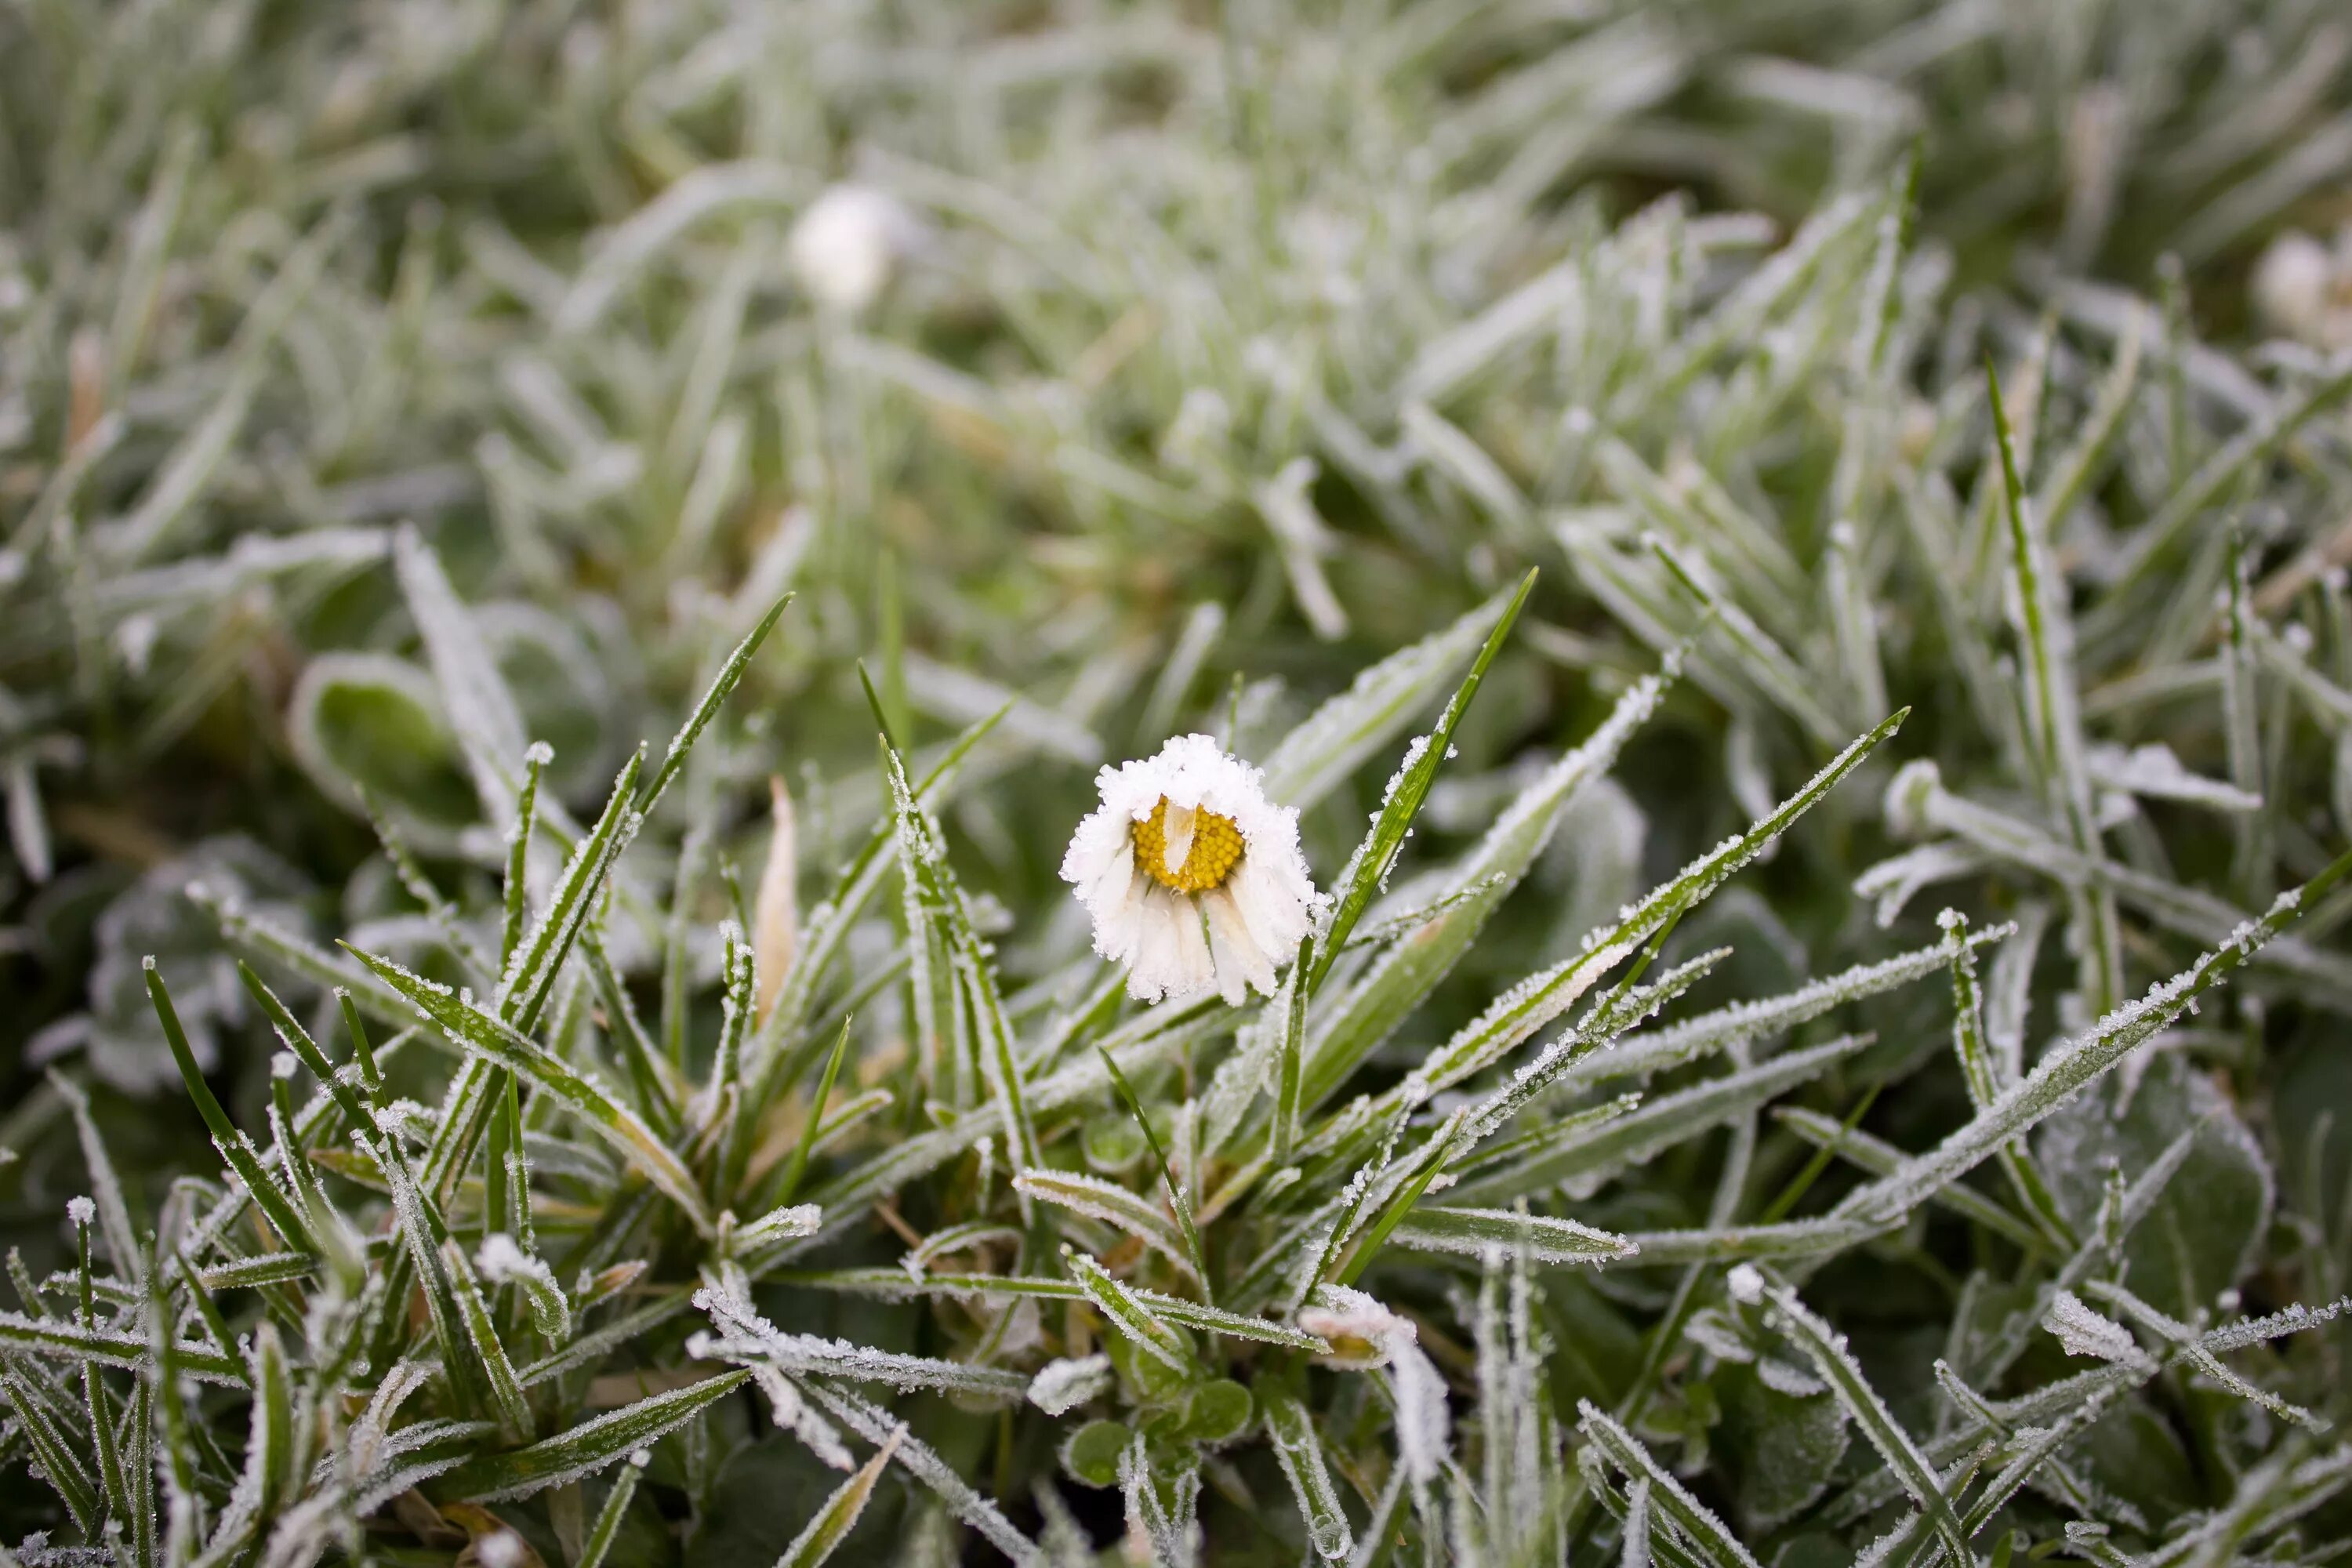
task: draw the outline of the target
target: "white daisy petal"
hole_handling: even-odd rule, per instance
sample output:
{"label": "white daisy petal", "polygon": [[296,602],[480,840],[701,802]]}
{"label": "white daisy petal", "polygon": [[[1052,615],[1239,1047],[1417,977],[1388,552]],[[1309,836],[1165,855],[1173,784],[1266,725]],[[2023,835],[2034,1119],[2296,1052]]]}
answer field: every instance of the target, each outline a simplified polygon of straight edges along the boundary
{"label": "white daisy petal", "polygon": [[1181,877],[1193,846],[1201,813],[1196,807],[1171,800],[1164,813],[1164,846],[1161,858],[1162,868],[1170,877]]}
{"label": "white daisy petal", "polygon": [[1279,966],[1292,954],[1319,900],[1299,845],[1296,812],[1266,798],[1260,771],[1224,752],[1206,735],[1171,738],[1156,756],[1102,769],[1097,778],[1102,805],[1077,825],[1060,871],[1093,920],[1096,950],[1108,960],[1128,964],[1129,994],[1142,1000],[1187,999],[1215,991],[1238,1005],[1252,989],[1272,995]]}
{"label": "white daisy petal", "polygon": [[1244,998],[1247,987],[1253,985],[1270,995],[1276,987],[1276,964],[1251,935],[1230,892],[1221,889],[1203,895],[1202,902],[1208,917],[1212,945],[1223,994],[1229,1004],[1238,1005]]}

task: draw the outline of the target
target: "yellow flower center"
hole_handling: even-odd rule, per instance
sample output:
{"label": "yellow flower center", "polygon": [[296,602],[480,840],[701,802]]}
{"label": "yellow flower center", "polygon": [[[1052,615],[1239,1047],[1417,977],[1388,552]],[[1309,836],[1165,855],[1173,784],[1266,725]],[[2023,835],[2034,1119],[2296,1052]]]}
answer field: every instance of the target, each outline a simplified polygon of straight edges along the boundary
{"label": "yellow flower center", "polygon": [[1162,796],[1147,820],[1134,823],[1131,828],[1137,864],[1161,886],[1187,894],[1204,892],[1221,886],[1242,858],[1244,843],[1237,824],[1229,817],[1204,810],[1194,812],[1192,839],[1179,868],[1171,875],[1166,866],[1168,799]]}

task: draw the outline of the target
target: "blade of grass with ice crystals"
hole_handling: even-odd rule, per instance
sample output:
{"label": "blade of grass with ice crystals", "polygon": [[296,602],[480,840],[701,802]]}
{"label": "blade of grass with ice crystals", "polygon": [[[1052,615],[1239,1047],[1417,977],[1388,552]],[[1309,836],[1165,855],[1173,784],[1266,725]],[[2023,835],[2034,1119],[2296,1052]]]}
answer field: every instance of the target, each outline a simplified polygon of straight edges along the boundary
{"label": "blade of grass with ice crystals", "polygon": [[712,1235],[712,1221],[685,1163],[636,1114],[619,1103],[598,1081],[579,1073],[499,1019],[479,1010],[446,988],[371,954],[347,948],[362,963],[410,1002],[456,1043],[479,1059],[518,1075],[569,1107],[581,1121],[643,1173],[687,1214],[701,1235]]}
{"label": "blade of grass with ice crystals", "polygon": [[1810,217],[1790,243],[1722,300],[1705,319],[1681,335],[1672,353],[1652,366],[1640,383],[1628,385],[1621,395],[1625,406],[1671,397],[1732,344],[1754,341],[1768,321],[1807,285],[1822,261],[1870,214],[1874,204],[1860,194],[1839,196]]}
{"label": "blade of grass with ice crystals", "polygon": [[1127,1336],[1146,1354],[1182,1379],[1199,1374],[1200,1365],[1185,1338],[1160,1320],[1130,1289],[1108,1274],[1093,1258],[1065,1246],[1064,1263],[1089,1300],[1116,1330]]}
{"label": "blade of grass with ice crystals", "polygon": [[320,221],[290,252],[245,314],[228,351],[229,372],[202,419],[176,444],[131,511],[119,523],[107,549],[116,570],[139,563],[187,514],[208,489],[235,442],[266,379],[270,355],[290,319],[317,281],[328,259],[352,226],[353,210],[340,207]]}
{"label": "blade of grass with ice crystals", "polygon": [[[1003,1129],[993,1107],[959,1116],[950,1125],[910,1137],[826,1183],[814,1196],[836,1221],[857,1215],[875,1199],[916,1180]],[[1210,1038],[1231,1017],[1228,1010],[1213,1001],[1154,1008],[1124,1025],[1102,1044],[1134,1069]],[[1043,1115],[1101,1094],[1108,1083],[1099,1061],[1081,1057],[1029,1086],[1029,1102]]]}
{"label": "blade of grass with ice crystals", "polygon": [[[1942,784],[1932,763],[1922,758],[1906,765],[1913,780],[1917,819],[1937,831],[1950,833],[2004,862],[2065,885],[2097,884],[2111,888],[2124,903],[2165,928],[2204,943],[2225,943],[2252,918],[2230,901],[2113,858],[2089,858],[2026,821],[1955,795]],[[2352,971],[2340,956],[2284,934],[2259,946],[2252,958],[2268,972],[2291,978],[2314,1000],[2337,1012],[2352,1010]],[[1900,773],[1890,793],[1905,790]]]}
{"label": "blade of grass with ice crystals", "polygon": [[[2035,732],[2032,739],[2049,796],[2064,820],[2078,853],[2095,859],[2100,852],[2078,704],[2071,618],[2059,598],[2045,544],[2020,477],[2018,458],[1997,373],[1988,358],[1986,367],[2011,553],[2011,599],[2027,665],[2027,710]],[[2121,1001],[2121,940],[2113,891],[2098,887],[2077,893],[2085,992],[2104,1012]]]}
{"label": "blade of grass with ice crystals", "polygon": [[1017,1399],[1026,1391],[1027,1375],[988,1366],[878,1350],[844,1341],[782,1331],[756,1312],[741,1294],[738,1287],[707,1285],[694,1291],[691,1303],[710,1316],[717,1331],[698,1333],[688,1342],[696,1358],[768,1363],[796,1376],[813,1375],[885,1384],[899,1391],[925,1389],[982,1399]]}
{"label": "blade of grass with ice crystals", "polygon": [[396,578],[422,639],[445,711],[488,820],[509,830],[515,825],[519,781],[514,771],[528,741],[519,706],[478,627],[453,587],[439,559],[411,525],[395,532],[393,553]]}
{"label": "blade of grass with ice crystals", "polygon": [[463,1248],[454,1240],[444,1240],[438,1248],[441,1269],[450,1288],[462,1326],[485,1373],[492,1402],[509,1437],[527,1442],[535,1433],[531,1415],[517,1373],[498,1335],[489,1307]]}
{"label": "blade of grass with ice crystals", "polygon": [[778,597],[724,661],[699,702],[667,746],[659,768],[634,808],[640,815],[650,813],[683,765],[695,742],[743,676],[755,654],[793,596],[788,593]]}
{"label": "blade of grass with ice crystals", "polygon": [[1870,1223],[1891,1223],[1915,1206],[1927,1193],[1949,1183],[2000,1146],[2036,1125],[2191,1006],[2296,919],[2300,911],[2352,872],[2352,853],[2347,853],[2297,889],[2283,894],[2259,921],[2250,922],[2221,947],[2204,953],[2189,967],[2105,1016],[2078,1038],[2055,1045],[2030,1074],[1932,1151],[1909,1161],[1893,1175],[1854,1192],[1832,1211],[1833,1217]]}
{"label": "blade of grass with ice crystals", "polygon": [[894,1457],[899,1466],[939,1495],[955,1515],[1022,1568],[1032,1568],[1044,1561],[1036,1547],[1011,1523],[995,1505],[971,1487],[935,1450],[913,1436],[887,1413],[859,1397],[818,1383],[811,1384],[809,1392],[834,1417],[877,1447],[891,1442],[894,1434],[901,1435]]}
{"label": "blade of grass with ice crystals", "polygon": [[1186,1266],[1206,1292],[1210,1284],[1203,1248],[1190,1194],[1178,1181],[1175,1171],[1135,1092],[1108,1050],[1097,1047],[1097,1053],[1121,1106],[1141,1131],[1155,1168],[1160,1175],[1186,1251]]}
{"label": "blade of grass with ice crystals", "polygon": [[[896,819],[887,815],[860,847],[826,897],[804,922],[801,949],[775,1004],[746,1048],[747,1076],[755,1083],[752,1103],[769,1105],[782,1088],[778,1075],[792,1076],[800,1069],[796,1053],[783,1048],[786,1037],[807,1023],[817,998],[817,986],[893,862],[887,852],[895,843]],[[998,724],[1006,710],[1003,708],[969,726],[949,743],[915,791],[917,803],[928,809],[937,806],[975,746]]]}
{"label": "blade of grass with ice crystals", "polygon": [[[2229,535],[2228,581],[2221,656],[2221,688],[2226,752],[2231,784],[2258,802],[2265,793],[2259,682],[2261,627],[2255,619],[2244,539],[2234,524]],[[2271,888],[2274,863],[2269,816],[2256,810],[2239,814],[2231,824],[2235,843],[2231,875],[2241,899],[2256,901]]]}
{"label": "blade of grass with ice crystals", "polygon": [[1679,674],[1679,661],[1670,657],[1663,671],[1636,682],[1619,699],[1609,716],[1584,742],[1562,755],[1520,794],[1462,863],[1450,882],[1451,894],[1461,896],[1381,953],[1327,1015],[1307,1046],[1300,1097],[1301,1108],[1312,1108],[1335,1092],[1370,1052],[1402,1024],[1453,967],[1547,846],[1562,815],[1590,782],[1607,773],[1632,734],[1653,714],[1666,688]]}
{"label": "blade of grass with ice crystals", "polygon": [[1638,1439],[1588,1399],[1580,1401],[1579,1429],[1609,1464],[1637,1483],[1648,1483],[1653,1519],[1662,1516],[1709,1568],[1761,1568],[1755,1558],[1741,1545],[1727,1526],[1702,1504],[1664,1467],[1659,1464]]}
{"label": "blade of grass with ice crystals", "polygon": [[1311,931],[1303,936],[1293,965],[1285,979],[1281,998],[1282,1032],[1276,1042],[1276,1090],[1270,1158],[1276,1168],[1288,1166],[1299,1131],[1302,1105],[1304,1055],[1306,1045],[1307,988],[1304,982],[1314,960],[1314,937]]}
{"label": "blade of grass with ice crystals", "polygon": [[521,1031],[535,1029],[556,980],[615,861],[635,835],[644,815],[635,804],[635,786],[646,758],[641,746],[624,768],[597,822],[578,845],[545,910],[501,974],[498,995],[499,1016]]}
{"label": "blade of grass with ice crystals", "polygon": [[433,1497],[482,1501],[510,1500],[586,1478],[677,1429],[749,1381],[751,1374],[738,1368],[686,1387],[649,1396],[519,1450],[476,1458],[432,1483],[426,1489]]}
{"label": "blade of grass with ice crystals", "polygon": [[51,1068],[46,1077],[69,1110],[89,1178],[101,1233],[115,1271],[133,1285],[144,1283],[146,1258],[131,1222],[122,1186],[90,1111],[88,1095],[78,1083]]}
{"label": "blade of grass with ice crystals", "polygon": [[[1984,1034],[1982,1002],[1972,946],[1967,942],[1967,920],[1956,910],[1947,910],[1938,917],[1950,955],[1954,1015],[1954,1046],[1973,1110],[1980,1110],[1996,1097],[2003,1085]],[[2073,1228],[2063,1215],[2027,1144],[2021,1141],[2006,1145],[1997,1156],[2026,1214],[2042,1227],[2044,1234],[2062,1248],[2076,1245]]]}
{"label": "blade of grass with ice crystals", "polygon": [[945,855],[909,786],[899,754],[886,738],[882,743],[901,850],[908,875],[923,881],[930,900],[945,917],[966,1002],[971,1008],[982,1071],[1003,1122],[1008,1155],[1016,1173],[1031,1171],[1042,1163],[1037,1136],[1024,1098],[1024,1086],[1011,1027],[1004,1015],[992,965],[973,927],[962,889],[946,863]]}
{"label": "blade of grass with ice crystals", "polygon": [[601,1568],[617,1539],[642,1471],[634,1452],[628,1463],[622,1467],[572,1568]]}
{"label": "blade of grass with ice crystals", "polygon": [[1015,1174],[1013,1184],[1018,1193],[1049,1202],[1108,1225],[1161,1254],[1197,1283],[1204,1283],[1185,1237],[1153,1204],[1128,1189],[1102,1178],[1080,1173],[1034,1169]]}
{"label": "blade of grass with ice crystals", "polygon": [[250,1140],[234,1125],[206,1083],[196,1062],[153,957],[142,960],[147,990],[176,1066],[212,1136],[216,1151],[286,1242],[294,1248],[315,1250],[315,1246],[290,1200],[266,1170]]}
{"label": "blade of grass with ice crystals", "polygon": [[776,1568],[817,1568],[827,1561],[857,1523],[877,1480],[907,1433],[902,1426],[895,1431],[864,1466],[833,1492],[825,1504],[787,1547]]}
{"label": "blade of grass with ice crystals", "polygon": [[1391,1236],[1393,1243],[1412,1249],[1484,1257],[1490,1248],[1524,1252],[1537,1262],[1557,1265],[1615,1262],[1633,1257],[1637,1249],[1625,1238],[1567,1219],[1504,1210],[1419,1205],[1408,1212]]}
{"label": "blade of grass with ice crystals", "polygon": [[[1684,547],[1707,552],[1711,561],[1730,566],[1741,581],[1769,584],[1770,599],[1798,605],[1808,597],[1809,579],[1778,536],[1726,497],[1708,492],[1705,506],[1687,492],[1703,488],[1713,492],[1712,481],[1695,472],[1680,469],[1672,482],[1650,467],[1633,447],[1615,436],[1604,436],[1596,443],[1595,455],[1602,477],[1619,497],[1640,510],[1652,526]],[[1724,552],[1737,556],[1727,564]]]}
{"label": "blade of grass with ice crystals", "polygon": [[[1683,1021],[1628,1035],[1606,1054],[1585,1058],[1562,1076],[1563,1084],[1579,1086],[1632,1077],[1645,1078],[1738,1044],[1782,1033],[1837,1007],[1892,990],[1933,973],[1948,963],[1948,948],[1940,943],[1884,960],[1860,964],[1772,998],[1737,1003]],[[2000,940],[2011,928],[2003,926],[1967,934],[1964,939],[1972,948]]]}
{"label": "blade of grass with ice crystals", "polygon": [[1854,1034],[1809,1048],[1789,1052],[1654,1100],[1625,1115],[1593,1125],[1571,1125],[1564,1134],[1549,1126],[1480,1154],[1479,1165],[1502,1167],[1465,1176],[1452,1193],[1465,1201],[1504,1199],[1547,1191],[1566,1181],[1590,1187],[1819,1076],[1869,1046],[1874,1037]]}
{"label": "blade of grass with ice crystals", "polygon": [[17,1425],[48,1483],[86,1538],[95,1539],[104,1510],[98,1485],[83,1463],[85,1437],[79,1432],[69,1433],[30,1384],[31,1373],[0,1360],[0,1390],[16,1412]]}
{"label": "blade of grass with ice crystals", "polygon": [[1341,875],[1339,893],[1321,938],[1325,948],[1309,980],[1310,992],[1321,984],[1355,925],[1386,881],[1412,822],[1451,747],[1451,738],[1532,589],[1538,574],[1530,569],[1488,634],[1470,669],[1451,698],[1433,731],[1409,745],[1404,761],[1385,791],[1381,810]]}
{"label": "blade of grass with ice crystals", "polygon": [[2141,354],[2142,316],[2137,311],[2128,317],[2106,376],[2103,379],[2091,409],[2069,447],[2053,461],[2033,502],[2032,512],[2047,533],[2058,535],[2070,510],[2097,479],[2130,410],[2137,385]]}
{"label": "blade of grass with ice crystals", "polygon": [[[1828,793],[1899,728],[1910,710],[1906,707],[1855,741],[1766,817],[1686,866],[1675,878],[1654,889],[1608,931],[1587,936],[1581,956],[1547,976],[1542,989],[1512,1004],[1512,1016],[1522,1018],[1573,983],[1586,966],[1595,972],[1609,967],[1681,913],[1702,901]],[[1492,1055],[1491,1035],[1483,1030],[1466,1040],[1460,1037],[1423,1069],[1431,1083],[1452,1082]]]}
{"label": "blade of grass with ice crystals", "polygon": [[1361,671],[1346,691],[1326,701],[1282,740],[1264,764],[1265,786],[1272,800],[1303,810],[1316,804],[1403,729],[1414,712],[1436,697],[1456,670],[1485,642],[1516,600],[1498,593],[1445,628]]}
{"label": "blade of grass with ice crystals", "polygon": [[505,877],[499,966],[501,971],[510,964],[525,933],[528,916],[528,868],[530,845],[537,815],[538,792],[544,767],[554,759],[551,748],[541,741],[525,748],[525,771],[509,835],[509,850]]}
{"label": "blade of grass with ice crystals", "polygon": [[[1641,970],[1633,969],[1577,1023],[1475,1104],[1463,1148],[1465,1156],[1531,1103],[1580,1060],[1587,1058],[1640,1024],[1699,981],[1729,952],[1718,949],[1679,965],[1651,984],[1636,984]],[[1579,1118],[1568,1123],[1554,1123],[1551,1131],[1564,1135],[1570,1126],[1581,1129],[1590,1124]],[[1639,963],[1646,963],[1663,940],[1663,933]]]}
{"label": "blade of grass with ice crystals", "polygon": [[[469,1417],[490,1410],[497,1396],[491,1389],[492,1374],[485,1365],[469,1332],[444,1257],[452,1241],[440,1209],[412,1171],[394,1133],[386,1133],[377,1142],[356,1136],[356,1146],[375,1157],[394,1199],[394,1237],[421,1290],[434,1340],[439,1344],[445,1374],[452,1387],[460,1412]],[[404,1303],[395,1315],[387,1308],[394,1330],[404,1333],[407,1311]],[[398,1271],[388,1268],[387,1279],[400,1282]]]}
{"label": "blade of grass with ice crystals", "polygon": [[2221,1387],[2312,1432],[2325,1433],[2332,1424],[2307,1410],[2293,1405],[2236,1373],[2204,1346],[2199,1331],[2162,1312],[2117,1282],[2089,1279],[2084,1288],[2162,1340]]}
{"label": "blade of grass with ice crystals", "polygon": [[2097,615],[2101,636],[2123,627],[2145,596],[2142,591],[2158,585],[2159,573],[2172,565],[2178,546],[2191,537],[2197,524],[2258,464],[2267,461],[2304,425],[2352,394],[2352,360],[2331,367],[2327,374],[2288,395],[2205,461],[2168,500],[2158,514],[2133,532],[2126,548],[2124,568]]}
{"label": "blade of grass with ice crystals", "polygon": [[[1801,1107],[1779,1107],[1773,1112],[1775,1119],[1805,1142],[1843,1157],[1867,1174],[1884,1176],[1897,1169],[1905,1157],[1903,1151],[1855,1127],[1845,1126],[1836,1119]],[[2009,1210],[1965,1184],[1956,1182],[1938,1190],[1929,1200],[1995,1232],[2027,1252],[2047,1252],[2051,1240]]]}
{"label": "blade of grass with ice crystals", "polygon": [[1269,1437],[1285,1477],[1297,1500],[1311,1552],[1328,1561],[1348,1556],[1354,1549],[1353,1536],[1330,1475],[1311,1414],[1295,1393],[1270,1379],[1260,1379],[1258,1395]]}
{"label": "blade of grass with ice crystals", "polygon": [[1811,1313],[1787,1285],[1769,1286],[1767,1295],[1774,1310],[1774,1324],[1804,1352],[1851,1418],[1864,1433],[1927,1519],[1955,1564],[1973,1563],[1968,1536],[1935,1469],[1865,1379],[1842,1337]]}
{"label": "blade of grass with ice crystals", "polygon": [[274,993],[249,966],[240,961],[237,971],[246,989],[257,1004],[275,1034],[320,1083],[350,1128],[364,1131],[374,1127],[370,1105],[362,1101],[360,1094],[336,1071],[318,1044]]}
{"label": "blade of grass with ice crystals", "polygon": [[1647,545],[1673,578],[1726,631],[1740,657],[1737,668],[1823,747],[1835,745],[1843,729],[1812,693],[1818,682],[1740,608],[1712,586],[1701,569],[1664,539],[1651,534]]}
{"label": "blade of grass with ice crystals", "polygon": [[605,953],[602,941],[593,929],[583,929],[579,945],[582,956],[604,1008],[606,1035],[625,1064],[638,1104],[657,1133],[666,1139],[676,1137],[679,1124],[679,1107],[666,1073],[667,1058],[659,1055],[638,1016],[635,1005]]}
{"label": "blade of grass with ice crystals", "polygon": [[814,1096],[809,1104],[807,1116],[774,1192],[774,1204],[779,1206],[789,1205],[803,1179],[823,1119],[849,1044],[853,1018],[845,1016]]}

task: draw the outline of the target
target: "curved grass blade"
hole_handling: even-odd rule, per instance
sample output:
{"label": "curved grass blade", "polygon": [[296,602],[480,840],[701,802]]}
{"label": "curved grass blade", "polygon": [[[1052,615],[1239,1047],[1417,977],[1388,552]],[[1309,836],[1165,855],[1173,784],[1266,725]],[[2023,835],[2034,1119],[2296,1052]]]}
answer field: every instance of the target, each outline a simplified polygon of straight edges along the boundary
{"label": "curved grass blade", "polygon": [[1862,1430],[1926,1516],[1953,1563],[1972,1563],[1969,1537],[1936,1471],[1866,1380],[1843,1338],[1810,1311],[1786,1284],[1768,1288],[1767,1296],[1774,1309],[1776,1325],[1804,1352],[1856,1426]]}

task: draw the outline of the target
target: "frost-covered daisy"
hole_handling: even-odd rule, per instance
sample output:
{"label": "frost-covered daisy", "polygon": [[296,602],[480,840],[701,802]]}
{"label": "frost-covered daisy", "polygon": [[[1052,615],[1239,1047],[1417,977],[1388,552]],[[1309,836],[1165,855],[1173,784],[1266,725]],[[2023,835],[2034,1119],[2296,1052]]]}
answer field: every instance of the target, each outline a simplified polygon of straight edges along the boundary
{"label": "frost-covered daisy", "polygon": [[1223,752],[1211,737],[1195,734],[1171,739],[1157,756],[1102,769],[1097,778],[1103,804],[1076,828],[1060,871],[1093,918],[1097,952],[1129,966],[1129,993],[1139,1000],[1187,999],[1214,991],[1238,1005],[1251,985],[1271,995],[1277,965],[1294,951],[1319,901],[1298,843],[1296,811],[1268,800],[1259,770]]}

